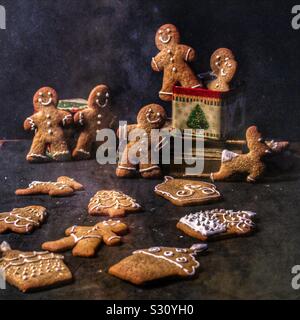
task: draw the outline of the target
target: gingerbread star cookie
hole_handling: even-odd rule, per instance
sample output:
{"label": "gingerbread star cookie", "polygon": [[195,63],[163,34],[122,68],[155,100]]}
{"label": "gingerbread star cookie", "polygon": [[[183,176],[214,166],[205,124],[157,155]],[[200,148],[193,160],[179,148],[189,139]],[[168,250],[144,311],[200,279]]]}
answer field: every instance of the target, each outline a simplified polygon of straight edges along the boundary
{"label": "gingerbread star cookie", "polygon": [[168,200],[172,203],[177,206],[191,206],[198,205],[210,202],[219,200],[221,198],[221,194],[213,184],[200,181],[184,180],[180,179],[176,179],[167,176],[162,184],[157,185],[154,190],[156,194],[163,197]]}
{"label": "gingerbread star cookie", "polygon": [[121,192],[112,190],[103,190],[98,192],[97,192],[95,196],[90,200],[88,207],[88,211],[90,215],[107,215],[111,217],[122,217],[126,215],[126,213],[139,212],[142,210],[142,207],[137,203],[135,199]]}
{"label": "gingerbread star cookie", "polygon": [[128,226],[118,221],[109,220],[97,224],[91,227],[79,226],[74,226],[66,230],[66,237],[56,241],[51,242],[47,242],[42,245],[42,249],[54,252],[60,252],[72,249],[73,256],[86,257],[91,257],[95,256],[97,250],[103,239],[105,245],[112,246],[120,244],[121,240],[121,235],[125,234],[128,230]]}
{"label": "gingerbread star cookie", "polygon": [[253,232],[254,226],[252,219],[256,214],[254,212],[246,211],[238,211],[219,209],[215,209],[210,211],[203,211],[187,215],[181,219],[177,225],[177,228],[181,230],[188,235],[203,241],[206,241],[211,239],[232,237],[237,236],[246,236]]}
{"label": "gingerbread star cookie", "polygon": [[14,232],[20,234],[29,233],[40,226],[40,224],[44,221],[47,214],[46,212],[46,208],[39,206],[30,206],[23,208],[18,208],[14,209],[10,212],[0,213],[0,234],[9,231]]}
{"label": "gingerbread star cookie", "polygon": [[64,257],[60,255],[53,254],[46,251],[40,252],[23,252],[16,250],[12,250],[8,244],[5,242],[0,245],[0,252],[2,252],[2,257],[0,260],[0,268],[5,275],[6,281],[10,284],[16,287],[21,291],[24,292],[56,286],[67,283],[72,280],[72,274],[63,261]]}
{"label": "gingerbread star cookie", "polygon": [[45,194],[49,195],[53,197],[63,197],[73,195],[76,191],[80,191],[84,189],[82,185],[71,178],[64,176],[58,178],[56,182],[49,182],[35,181],[30,184],[27,189],[20,189],[16,190],[15,194],[21,196],[30,195]]}
{"label": "gingerbread star cookie", "polygon": [[128,281],[136,285],[142,285],[153,281],[171,277],[182,278],[188,278],[194,276],[200,265],[198,261],[195,258],[196,254],[207,249],[207,245],[203,244],[196,244],[189,249],[158,247],[135,251],[132,255],[124,259],[109,269],[110,274],[123,280]]}

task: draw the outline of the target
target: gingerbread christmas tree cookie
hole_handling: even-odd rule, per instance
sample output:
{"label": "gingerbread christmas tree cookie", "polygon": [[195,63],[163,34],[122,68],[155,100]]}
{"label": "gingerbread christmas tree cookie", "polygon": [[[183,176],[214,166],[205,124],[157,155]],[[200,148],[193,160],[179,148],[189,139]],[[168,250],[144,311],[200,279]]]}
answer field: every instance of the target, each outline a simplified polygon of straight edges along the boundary
{"label": "gingerbread christmas tree cookie", "polygon": [[198,253],[207,249],[207,245],[203,244],[193,245],[190,249],[159,247],[135,251],[131,256],[124,259],[109,269],[110,274],[123,280],[128,281],[136,285],[142,285],[149,282],[166,278],[174,277],[181,278],[188,278],[194,276],[200,265],[198,261],[194,258]]}
{"label": "gingerbread christmas tree cookie", "polygon": [[142,210],[142,207],[137,203],[135,199],[121,192],[112,190],[103,190],[98,192],[97,192],[95,196],[90,200],[88,207],[88,211],[90,215],[107,215],[111,217],[122,217],[126,215],[126,213],[138,212]]}
{"label": "gingerbread christmas tree cookie", "polygon": [[10,212],[0,213],[0,234],[9,231],[21,234],[28,233],[32,232],[35,229],[39,227],[41,223],[45,220],[46,214],[46,208],[39,206],[30,206],[23,208],[18,208],[14,209]]}
{"label": "gingerbread christmas tree cookie", "polygon": [[238,236],[245,236],[253,232],[254,228],[253,218],[256,214],[254,212],[246,211],[237,211],[221,209],[215,209],[208,211],[203,211],[187,215],[181,219],[177,225],[177,228],[181,230],[188,235],[203,241],[206,241],[210,239]]}
{"label": "gingerbread christmas tree cookie", "polygon": [[66,230],[66,237],[56,241],[43,243],[42,248],[52,252],[60,252],[72,249],[73,256],[88,257],[93,257],[102,241],[103,240],[106,245],[111,246],[118,245],[121,241],[121,235],[125,234],[128,230],[128,226],[118,221],[109,220],[97,224],[94,226],[89,227],[83,226],[74,226]]}
{"label": "gingerbread christmas tree cookie", "polygon": [[221,198],[221,194],[213,184],[200,181],[184,180],[180,179],[176,179],[167,176],[162,184],[157,185],[154,190],[156,194],[163,197],[171,202],[177,206],[189,206],[198,205],[210,202],[219,200]]}
{"label": "gingerbread christmas tree cookie", "polygon": [[64,257],[60,255],[53,254],[46,251],[40,252],[23,252],[15,250],[12,250],[8,244],[4,242],[0,247],[0,252],[2,252],[2,257],[0,260],[0,268],[5,275],[6,281],[17,288],[24,293],[29,291],[46,288],[63,284],[72,280],[72,274],[64,263],[63,261]]}

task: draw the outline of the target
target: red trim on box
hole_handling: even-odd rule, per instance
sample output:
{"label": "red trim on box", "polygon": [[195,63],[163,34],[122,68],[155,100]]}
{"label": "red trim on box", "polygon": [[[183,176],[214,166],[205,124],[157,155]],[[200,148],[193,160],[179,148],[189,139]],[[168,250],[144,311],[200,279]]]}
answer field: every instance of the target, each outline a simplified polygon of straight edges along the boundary
{"label": "red trim on box", "polygon": [[208,90],[209,89],[198,88],[192,89],[194,88],[187,88],[176,86],[173,89],[173,94],[181,94],[193,96],[198,96],[210,98],[221,99],[228,95],[228,93],[224,93],[224,92]]}

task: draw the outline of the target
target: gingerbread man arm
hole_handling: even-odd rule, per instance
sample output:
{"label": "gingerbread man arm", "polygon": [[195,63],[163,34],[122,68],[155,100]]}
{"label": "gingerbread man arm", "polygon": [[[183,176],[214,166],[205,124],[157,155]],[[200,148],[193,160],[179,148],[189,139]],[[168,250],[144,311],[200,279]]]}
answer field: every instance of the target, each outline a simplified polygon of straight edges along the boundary
{"label": "gingerbread man arm", "polygon": [[87,107],[87,109],[77,112],[74,117],[74,123],[83,126],[85,125],[86,121],[88,118],[89,109]]}
{"label": "gingerbread man arm", "polygon": [[152,58],[151,66],[154,71],[159,72],[163,71],[164,67],[163,62],[163,52],[160,52],[156,55],[157,56]]}
{"label": "gingerbread man arm", "polygon": [[24,121],[24,130],[29,131],[29,130],[34,131],[36,128],[35,115],[33,115],[29,117]]}
{"label": "gingerbread man arm", "polygon": [[101,228],[102,232],[103,240],[106,245],[111,246],[118,245],[121,241],[121,237],[119,236],[126,234],[128,230],[128,227],[124,224],[119,221],[116,222],[112,221],[108,221],[104,226],[103,222],[98,224],[99,228]]}
{"label": "gingerbread man arm", "polygon": [[182,55],[182,58],[187,62],[192,62],[196,60],[196,53],[194,49],[186,45],[179,45],[180,50]]}
{"label": "gingerbread man arm", "polygon": [[61,118],[61,122],[64,127],[67,126],[72,125],[73,123],[73,119],[72,115],[68,112],[60,110],[59,109],[59,113]]}

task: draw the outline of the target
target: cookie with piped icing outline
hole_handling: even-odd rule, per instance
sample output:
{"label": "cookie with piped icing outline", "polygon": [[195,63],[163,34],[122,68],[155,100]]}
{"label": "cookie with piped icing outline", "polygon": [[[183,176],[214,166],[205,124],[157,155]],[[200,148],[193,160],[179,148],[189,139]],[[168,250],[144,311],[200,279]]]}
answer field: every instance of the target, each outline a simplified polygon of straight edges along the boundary
{"label": "cookie with piped icing outline", "polygon": [[172,177],[166,176],[164,182],[156,186],[154,190],[157,195],[161,196],[172,203],[177,206],[192,206],[199,205],[220,200],[222,196],[218,190],[217,190],[216,186],[210,183],[199,181],[176,179]]}
{"label": "cookie with piped icing outline", "polygon": [[71,282],[73,277],[70,271],[63,261],[65,257],[45,251],[39,252],[24,252],[16,250],[12,250],[6,242],[3,242],[0,247],[0,252],[2,252],[2,256],[0,259],[0,269],[5,274],[5,278],[8,283],[17,288],[23,293],[59,286]]}
{"label": "cookie with piped icing outline", "polygon": [[15,194],[19,196],[35,195],[40,194],[46,194],[52,197],[64,197],[73,195],[76,191],[80,191],[84,189],[82,185],[73,179],[65,176],[63,176],[58,178],[56,182],[52,182],[34,181],[25,189],[20,189],[16,190]]}
{"label": "cookie with piped icing outline", "polygon": [[157,47],[160,52],[153,58],[151,63],[152,69],[156,72],[164,72],[162,88],[159,93],[160,98],[165,101],[172,101],[173,91],[173,87],[179,84],[184,87],[189,88],[198,88],[203,86],[201,81],[197,77],[188,64],[196,60],[196,53],[194,49],[186,45],[180,44],[180,35],[177,27],[171,24],[162,25],[157,32],[155,38],[155,42]]}
{"label": "cookie with piped icing outline", "polygon": [[199,253],[207,249],[207,245],[203,244],[198,244],[193,246],[189,249],[162,247],[154,247],[149,249],[137,250],[130,256],[124,259],[109,269],[109,274],[136,285],[143,285],[151,282],[168,278],[188,278],[193,277],[200,266],[199,262],[196,260],[195,256]]}
{"label": "cookie with piped icing outline", "polygon": [[204,241],[233,237],[244,236],[251,234],[254,231],[255,225],[252,218],[257,214],[249,211],[239,211],[220,209],[215,209],[213,210],[196,212],[185,216],[177,223],[177,228],[186,234],[199,240]]}
{"label": "cookie with piped icing outline", "polygon": [[20,234],[24,234],[33,232],[37,228],[43,223],[46,217],[47,213],[46,207],[38,206],[29,206],[22,208],[16,208],[9,212],[0,213],[0,234],[9,231]]}
{"label": "cookie with piped icing outline", "polygon": [[124,217],[128,213],[133,213],[142,211],[143,209],[140,204],[137,203],[135,199],[127,195],[122,192],[113,190],[101,190],[96,193],[94,197],[92,197],[90,201],[88,206],[88,210],[89,214],[95,216],[99,216],[104,215],[102,216],[119,217]]}
{"label": "cookie with piped icing outline", "polygon": [[[58,104],[58,94],[53,88],[45,87],[38,90],[35,94],[33,100],[34,108],[36,112],[35,114],[27,118],[24,123],[24,129],[28,131],[30,130],[34,132],[34,136],[30,151],[27,156],[27,161],[32,162],[41,162],[53,160],[62,161],[70,160],[71,156],[66,139],[63,128],[72,124],[73,122],[73,118],[71,114],[62,110],[58,110],[57,106]],[[48,157],[46,153],[48,147],[51,154],[51,158]]]}
{"label": "cookie with piped icing outline", "polygon": [[115,221],[109,220],[98,223],[94,226],[89,227],[85,226],[74,226],[67,229],[65,233],[66,237],[56,241],[49,242],[45,242],[42,246],[43,249],[52,252],[61,252],[72,249],[73,256],[86,257],[91,257],[95,256],[96,252],[102,241],[109,246],[113,246],[117,245],[121,243],[121,236],[128,232],[128,226],[120,221]]}

